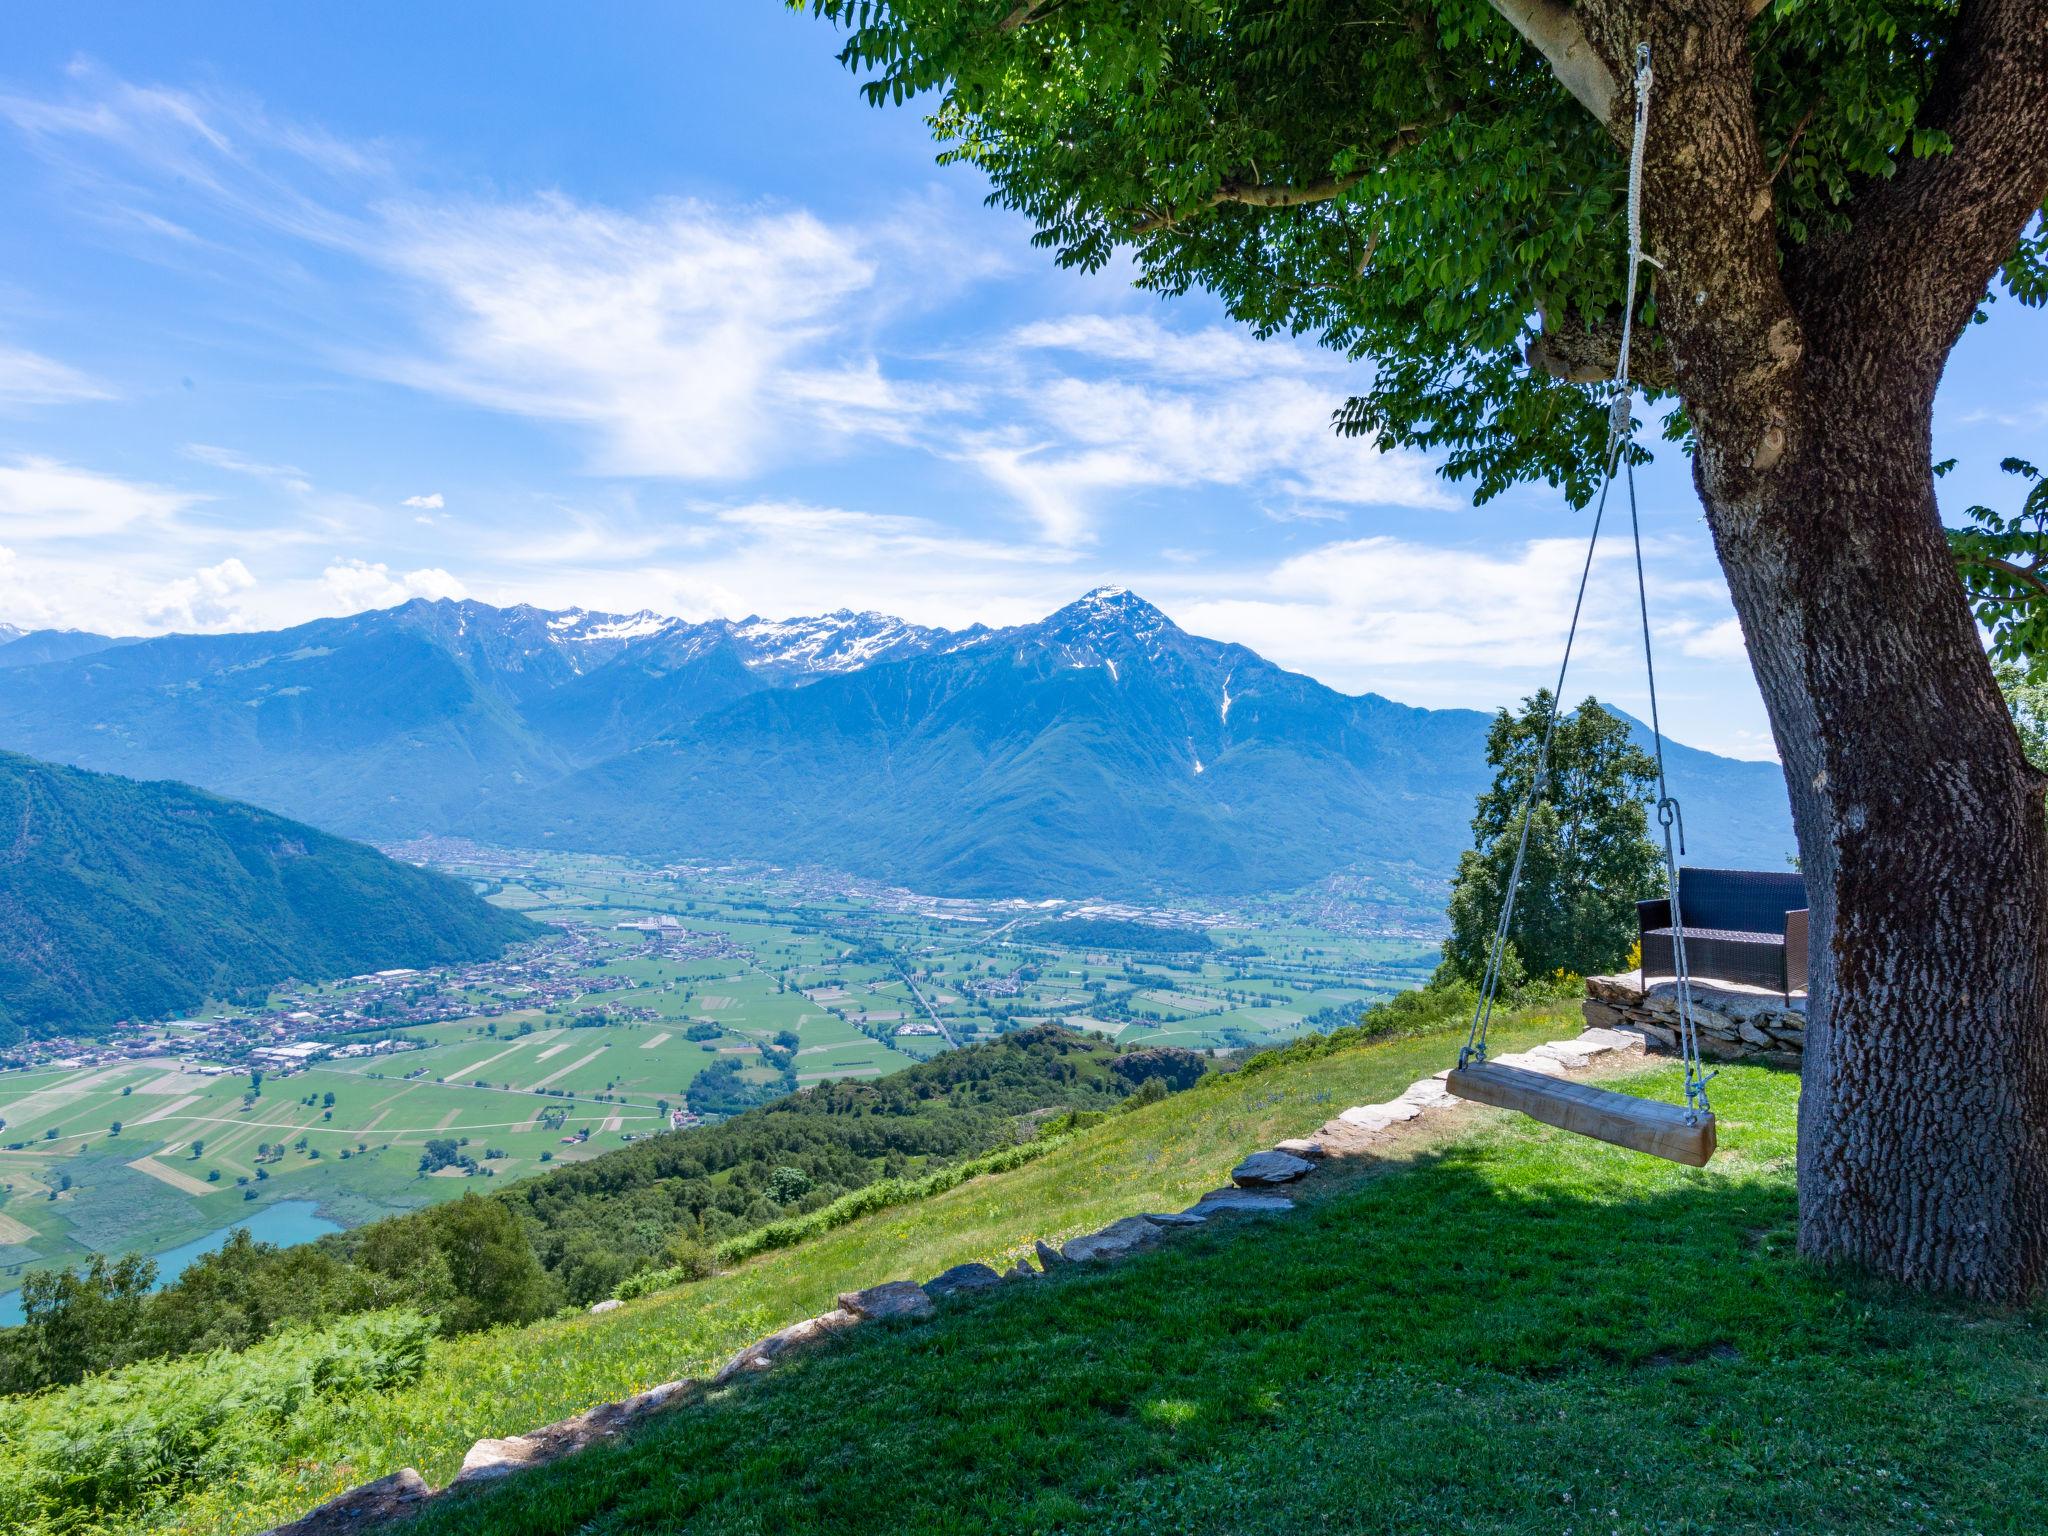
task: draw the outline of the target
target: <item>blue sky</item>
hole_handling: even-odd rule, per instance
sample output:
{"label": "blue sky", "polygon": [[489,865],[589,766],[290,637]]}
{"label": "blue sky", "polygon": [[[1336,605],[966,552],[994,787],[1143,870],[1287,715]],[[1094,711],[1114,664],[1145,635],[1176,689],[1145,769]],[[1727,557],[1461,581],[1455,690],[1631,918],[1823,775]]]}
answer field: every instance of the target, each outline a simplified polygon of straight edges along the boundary
{"label": "blue sky", "polygon": [[[968,170],[939,168],[917,112],[865,107],[826,27],[762,0],[600,5],[154,4],[16,8],[0,77],[0,620],[133,632],[268,627],[432,594],[713,617],[877,607],[927,624],[1025,621],[1106,580],[1133,586],[1195,631],[1241,641],[1336,686],[1425,704],[1491,707],[1550,681],[1586,523],[1538,490],[1476,509],[1423,458],[1335,440],[1326,424],[1359,368],[1300,344],[1254,341],[1202,297],[1163,302],[1130,289],[1127,272],[1061,273]],[[1721,751],[1768,756],[1769,737],[1690,483],[1669,451],[1643,481],[1667,718],[1678,736]],[[1961,459],[1944,501],[2012,503],[1995,463],[2048,440],[2048,320],[2006,302],[1959,349],[1940,402],[1938,451]],[[1641,709],[1624,548],[1602,560],[1578,686]]]}

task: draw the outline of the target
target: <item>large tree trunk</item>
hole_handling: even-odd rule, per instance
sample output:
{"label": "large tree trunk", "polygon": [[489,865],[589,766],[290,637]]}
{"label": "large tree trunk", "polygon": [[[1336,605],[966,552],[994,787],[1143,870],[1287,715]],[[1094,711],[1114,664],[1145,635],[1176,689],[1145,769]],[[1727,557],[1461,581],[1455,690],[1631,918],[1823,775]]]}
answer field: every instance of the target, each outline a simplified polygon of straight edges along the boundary
{"label": "large tree trunk", "polygon": [[[1645,36],[1659,67],[1645,170],[1644,226],[1658,269],[1659,317],[1696,435],[1694,469],[1786,771],[1812,903],[1812,969],[1798,1159],[1801,1249],[1818,1260],[1856,1264],[1913,1285],[2016,1301],[2048,1283],[2048,826],[2041,778],[2024,761],[1945,546],[1933,493],[1931,410],[1946,357],[2048,186],[2048,39],[2040,0],[1966,0],[1922,114],[1953,137],[1952,153],[1907,161],[1892,178],[1860,187],[1842,226],[1783,252],[1771,213],[1772,176],[1756,126],[1746,7],[1671,0],[1527,0],[1557,22],[1581,23],[1620,82]],[[1620,143],[1629,125],[1618,104],[1606,121]]]}
{"label": "large tree trunk", "polygon": [[[1812,903],[1813,967],[1799,1131],[1800,1248],[1813,1259],[1861,1265],[1909,1284],[1991,1298],[2022,1299],[2048,1279],[2048,826],[2041,779],[2024,761],[1940,535],[1931,465],[1932,378],[1887,374],[1860,345],[1833,356],[1823,327],[1793,404],[1795,448],[1772,473],[1717,475],[1714,445],[1703,443],[1697,477],[1786,770]],[[1741,485],[1738,495],[1716,498],[1715,483]]]}

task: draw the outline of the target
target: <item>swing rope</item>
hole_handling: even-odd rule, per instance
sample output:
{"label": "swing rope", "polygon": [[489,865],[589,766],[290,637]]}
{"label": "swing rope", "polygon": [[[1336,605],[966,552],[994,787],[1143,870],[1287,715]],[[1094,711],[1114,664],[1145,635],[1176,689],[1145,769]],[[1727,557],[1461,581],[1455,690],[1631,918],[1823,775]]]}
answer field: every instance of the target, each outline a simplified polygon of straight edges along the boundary
{"label": "swing rope", "polygon": [[1684,852],[1682,811],[1668,787],[1656,687],[1638,504],[1631,462],[1624,462],[1635,431],[1629,365],[1640,265],[1653,260],[1642,251],[1641,198],[1652,72],[1648,44],[1637,51],[1634,122],[1627,192],[1628,255],[1624,312],[1601,484],[1555,689],[1552,694],[1533,774],[1522,799],[1517,847],[1467,1040],[1459,1053],[1459,1067],[1487,1060],[1488,1032],[1496,1000],[1536,803],[1545,786],[1567,676],[1610,491],[1620,468],[1627,492],[1657,775],[1656,815],[1663,835],[1663,861],[1674,932],[1673,947],[1679,1045],[1684,1063],[1688,1123],[1711,1112],[1706,1089],[1713,1074],[1703,1071],[1694,1019],[1679,888],[1678,857]]}

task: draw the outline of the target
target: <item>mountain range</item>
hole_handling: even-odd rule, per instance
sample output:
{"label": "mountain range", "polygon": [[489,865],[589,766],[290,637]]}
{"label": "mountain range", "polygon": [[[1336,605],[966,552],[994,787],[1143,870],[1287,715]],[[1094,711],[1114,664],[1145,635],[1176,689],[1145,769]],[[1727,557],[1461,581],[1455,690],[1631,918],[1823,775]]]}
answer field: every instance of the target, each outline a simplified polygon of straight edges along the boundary
{"label": "mountain range", "polygon": [[392,967],[418,967],[495,955],[511,942],[545,931],[526,917],[487,904],[460,881],[394,860],[371,848],[181,784],[140,782],[0,754],[0,1044],[58,1033],[88,1033],[122,1019],[157,1019],[247,989],[263,989],[290,976],[321,978]]}
{"label": "mountain range", "polygon": [[36,665],[48,661],[65,660],[118,646],[138,643],[134,638],[113,637],[72,629],[46,629],[25,631],[9,624],[0,624],[0,669]]}
{"label": "mountain range", "polygon": [[[388,838],[449,831],[516,845],[820,864],[946,894],[1233,894],[1296,887],[1341,870],[1441,881],[1468,840],[1473,799],[1486,780],[1483,712],[1411,708],[1371,694],[1347,696],[1235,645],[1193,636],[1130,591],[1103,587],[1032,625],[948,632],[872,613],[697,623],[662,617],[427,600],[271,633],[160,637],[0,671],[0,745],[104,770],[185,779],[352,835]],[[1781,771],[1675,746],[1667,752],[1696,861],[1781,867],[1793,844]]]}

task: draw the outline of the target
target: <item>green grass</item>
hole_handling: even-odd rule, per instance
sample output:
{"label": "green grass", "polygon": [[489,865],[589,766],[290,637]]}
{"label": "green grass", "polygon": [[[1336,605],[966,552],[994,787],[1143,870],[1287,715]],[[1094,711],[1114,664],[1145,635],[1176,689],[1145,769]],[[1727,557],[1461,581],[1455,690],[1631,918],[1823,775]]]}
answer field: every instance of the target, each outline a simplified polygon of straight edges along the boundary
{"label": "green grass", "polygon": [[[182,1531],[242,1534],[281,1522],[346,1486],[413,1464],[435,1482],[447,1482],[474,1440],[528,1429],[679,1376],[706,1375],[744,1344],[785,1324],[830,1308],[838,1291],[892,1279],[923,1279],[969,1259],[1004,1264],[1042,1237],[1057,1242],[1136,1211],[1179,1209],[1220,1183],[1245,1152],[1312,1129],[1345,1106],[1391,1098],[1413,1080],[1447,1064],[1452,1047],[1445,1036],[1374,1045],[1250,1074],[1229,1074],[1145,1109],[1113,1118],[1023,1168],[969,1182],[930,1200],[879,1212],[795,1248],[781,1250],[694,1285],[629,1303],[621,1310],[436,1343],[419,1385],[334,1408],[322,1455],[248,1470],[239,1481],[219,1483],[164,1512],[159,1526]],[[1504,1050],[1573,1031],[1574,1015],[1555,1013],[1496,1027]]]}
{"label": "green grass", "polygon": [[[1490,1113],[1404,1170],[1330,1180],[1292,1217],[1195,1232],[1108,1269],[1078,1269],[950,1303],[932,1324],[867,1330],[762,1379],[660,1417],[635,1439],[431,1507],[416,1536],[520,1536],[524,1533],[933,1533],[991,1529],[1074,1532],[2038,1531],[2048,1493],[2048,1347],[2039,1313],[1997,1313],[1915,1298],[1813,1271],[1792,1254],[1795,1078],[1737,1066],[1716,1082],[1725,1150],[1708,1171],[1682,1169]],[[1639,1078],[1641,1092],[1672,1093],[1678,1075],[1661,1067]]]}

